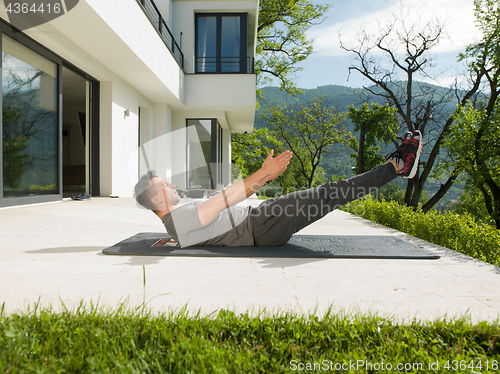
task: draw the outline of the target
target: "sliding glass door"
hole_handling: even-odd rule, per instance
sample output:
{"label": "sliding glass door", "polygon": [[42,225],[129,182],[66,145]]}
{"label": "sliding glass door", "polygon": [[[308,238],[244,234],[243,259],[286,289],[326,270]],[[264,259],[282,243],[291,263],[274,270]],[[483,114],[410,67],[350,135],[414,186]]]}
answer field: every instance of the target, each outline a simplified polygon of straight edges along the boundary
{"label": "sliding glass door", "polygon": [[217,188],[217,184],[222,183],[222,128],[216,119],[187,119],[187,126],[187,182],[186,184],[188,188]]}
{"label": "sliding glass door", "polygon": [[21,198],[34,196],[59,194],[58,161],[58,110],[57,105],[58,65],[35,52],[3,33],[2,38],[2,161],[3,199]]}

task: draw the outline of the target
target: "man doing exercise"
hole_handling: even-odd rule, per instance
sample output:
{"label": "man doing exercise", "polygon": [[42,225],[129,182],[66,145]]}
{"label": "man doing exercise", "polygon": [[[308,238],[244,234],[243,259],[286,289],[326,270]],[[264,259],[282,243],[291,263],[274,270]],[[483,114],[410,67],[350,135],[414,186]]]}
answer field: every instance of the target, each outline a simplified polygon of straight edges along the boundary
{"label": "man doing exercise", "polygon": [[367,172],[342,181],[331,182],[306,190],[298,191],[265,201],[257,207],[236,205],[258,191],[265,183],[274,179],[285,171],[293,154],[288,150],[275,157],[272,150],[259,170],[243,180],[231,185],[216,196],[205,201],[194,201],[182,205],[178,205],[181,200],[173,185],[161,179],[152,170],[143,175],[135,187],[135,196],[138,203],[144,207],[153,211],[162,221],[167,231],[181,247],[207,245],[230,246],[273,246],[286,244],[293,234],[341,206],[375,191],[399,176],[412,179],[416,173],[423,145],[422,134],[418,131],[405,133],[401,146],[394,152],[388,155],[385,163]]}

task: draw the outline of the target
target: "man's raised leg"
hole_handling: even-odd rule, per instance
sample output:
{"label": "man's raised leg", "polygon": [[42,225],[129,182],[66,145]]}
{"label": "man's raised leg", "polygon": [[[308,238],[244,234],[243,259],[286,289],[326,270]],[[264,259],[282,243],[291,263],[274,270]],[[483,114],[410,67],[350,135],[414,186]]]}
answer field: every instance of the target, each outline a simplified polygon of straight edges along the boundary
{"label": "man's raised leg", "polygon": [[418,163],[419,157],[422,150],[421,133],[417,131],[405,137],[405,141],[397,151],[389,155],[386,163],[367,172],[342,181],[329,182],[317,187],[306,190],[295,192],[265,201],[257,207],[253,208],[250,213],[255,245],[265,246],[284,245],[293,234],[341,206],[374,192],[394,179],[401,172],[413,168],[413,163]]}

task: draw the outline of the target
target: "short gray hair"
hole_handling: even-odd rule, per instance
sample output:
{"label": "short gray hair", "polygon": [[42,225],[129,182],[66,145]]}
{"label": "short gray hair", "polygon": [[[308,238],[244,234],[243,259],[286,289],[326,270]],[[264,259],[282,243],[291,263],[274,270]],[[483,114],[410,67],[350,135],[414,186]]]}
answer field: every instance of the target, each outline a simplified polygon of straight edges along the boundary
{"label": "short gray hair", "polygon": [[150,183],[153,178],[157,177],[156,170],[148,170],[148,172],[141,177],[137,183],[134,188],[134,196],[138,204],[139,204],[147,209],[155,211],[156,207],[150,199],[157,193],[155,186]]}

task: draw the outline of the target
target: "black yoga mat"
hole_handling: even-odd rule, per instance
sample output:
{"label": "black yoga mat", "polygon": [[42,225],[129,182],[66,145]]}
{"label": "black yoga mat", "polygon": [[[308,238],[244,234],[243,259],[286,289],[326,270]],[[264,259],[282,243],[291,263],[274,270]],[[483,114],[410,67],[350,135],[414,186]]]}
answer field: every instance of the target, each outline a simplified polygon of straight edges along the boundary
{"label": "black yoga mat", "polygon": [[311,235],[294,235],[285,246],[259,247],[239,247],[205,246],[181,248],[165,233],[139,233],[114,245],[101,251],[107,255],[146,256],[190,256],[213,257],[279,257],[312,258],[365,258],[388,259],[440,259],[439,255],[414,242],[391,236],[333,236]]}

